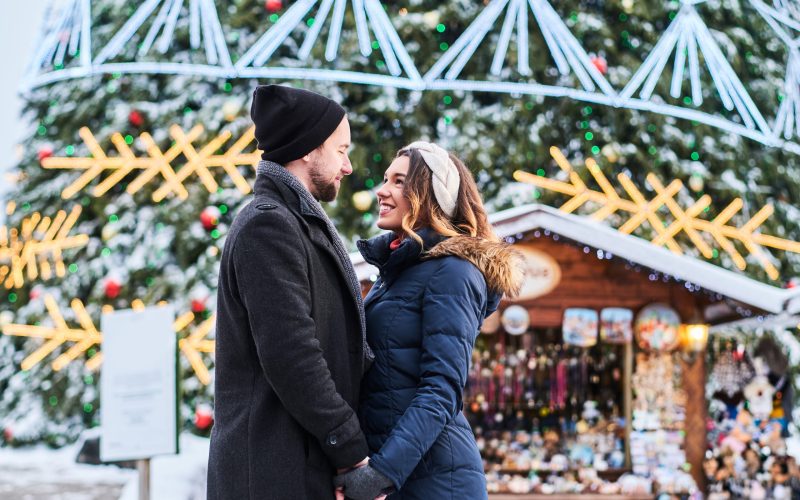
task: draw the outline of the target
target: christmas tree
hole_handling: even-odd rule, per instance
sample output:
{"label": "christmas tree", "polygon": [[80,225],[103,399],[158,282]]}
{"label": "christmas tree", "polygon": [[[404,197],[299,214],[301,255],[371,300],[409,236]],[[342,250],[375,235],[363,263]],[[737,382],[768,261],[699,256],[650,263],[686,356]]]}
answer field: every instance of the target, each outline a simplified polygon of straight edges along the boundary
{"label": "christmas tree", "polygon": [[[250,97],[255,84],[284,82],[327,94],[348,108],[354,143],[351,159],[355,168],[336,201],[326,207],[347,242],[374,234],[374,206],[364,192],[375,188],[398,148],[419,138],[436,141],[458,154],[474,172],[493,211],[525,203],[559,204],[561,197],[513,182],[512,173],[519,169],[557,178],[558,169],[547,152],[552,145],[561,148],[583,176],[580,164],[590,156],[609,174],[626,173],[642,186],[648,173],[685,181],[692,189],[683,198],[711,194],[720,207],[742,196],[746,215],[771,202],[777,212],[764,226],[767,233],[792,240],[800,240],[798,155],[698,121],[573,98],[498,91],[420,90],[315,80],[255,79],[208,75],[120,71],[47,83],[29,91],[24,119],[32,128],[17,170],[20,179],[10,195],[8,228],[23,228],[37,212],[54,224],[58,211],[80,211],[68,235],[86,238],[63,250],[62,263],[48,261],[36,276],[0,289],[1,324],[53,326],[55,307],[71,328],[86,328],[72,301],[78,298],[96,327],[103,308],[124,308],[168,302],[187,315],[181,339],[213,318],[219,256],[229,224],[249,198],[234,172],[251,185],[255,175],[251,161],[205,171],[197,166],[181,180],[173,180],[194,154],[224,155],[241,139],[241,155],[254,155],[254,143],[248,142]],[[236,64],[296,2],[239,0],[218,3],[213,13],[193,2],[164,2],[133,24],[140,6],[119,0],[97,0],[91,7],[93,57],[108,63],[144,62],[216,65]],[[88,346],[71,362],[52,364],[73,343],[64,343],[36,363],[22,365],[44,342],[13,334],[0,337],[0,426],[8,443],[44,442],[60,445],[75,439],[84,428],[98,424],[98,394],[97,345]],[[661,0],[568,0],[549,4],[591,61],[587,75],[597,75],[619,94],[689,3]],[[499,2],[505,5],[484,38],[464,60],[459,78],[494,83],[533,83],[575,89],[586,85],[576,65],[561,52],[562,68],[553,47],[570,47],[566,39],[553,40],[540,26],[558,27],[528,8],[528,2]],[[781,102],[790,97],[783,84],[789,52],[750,3],[712,1],[695,6],[715,43],[769,123],[775,119]],[[303,17],[263,63],[268,66],[326,69],[392,76],[392,65],[374,36],[364,48],[357,13],[348,2],[340,38],[331,33],[330,23],[315,23],[316,7]],[[381,4],[420,74],[426,74],[492,4],[480,1],[414,0]],[[710,54],[700,51],[699,86],[687,77],[673,88],[671,60],[660,78],[643,82],[660,103],[691,107],[743,124],[753,117],[727,107],[705,65]],[[196,359],[183,354],[181,418],[187,428],[208,433],[207,407],[213,402],[212,385],[204,384]],[[142,171],[95,172],[80,186],[76,170],[52,167],[70,158],[98,157],[98,150],[110,157],[129,155],[157,160],[150,180],[141,180]],[[82,43],[69,43],[72,31],[65,36],[64,51],[49,60],[49,70],[68,71],[80,64]],[[800,260],[790,253],[774,253],[782,282],[799,273]],[[504,59],[495,55],[511,10],[515,9]],[[304,61],[297,55],[314,29],[320,30]],[[734,270],[736,266],[723,254],[715,254],[714,263]],[[756,280],[771,281],[757,265],[746,268]],[[199,352],[203,367],[213,370],[212,356]],[[677,53],[696,43],[680,36]],[[177,153],[166,171],[162,160],[171,150]]]}

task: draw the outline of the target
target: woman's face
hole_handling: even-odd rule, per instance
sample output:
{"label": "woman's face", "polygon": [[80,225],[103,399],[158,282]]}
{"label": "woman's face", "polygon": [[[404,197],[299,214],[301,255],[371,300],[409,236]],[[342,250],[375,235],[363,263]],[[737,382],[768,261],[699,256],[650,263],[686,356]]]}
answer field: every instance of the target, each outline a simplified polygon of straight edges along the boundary
{"label": "woman's face", "polygon": [[402,156],[395,159],[386,171],[384,177],[383,184],[377,194],[379,205],[379,217],[377,223],[379,228],[397,233],[398,235],[402,233],[402,219],[411,207],[403,193],[405,180],[410,164],[408,157]]}

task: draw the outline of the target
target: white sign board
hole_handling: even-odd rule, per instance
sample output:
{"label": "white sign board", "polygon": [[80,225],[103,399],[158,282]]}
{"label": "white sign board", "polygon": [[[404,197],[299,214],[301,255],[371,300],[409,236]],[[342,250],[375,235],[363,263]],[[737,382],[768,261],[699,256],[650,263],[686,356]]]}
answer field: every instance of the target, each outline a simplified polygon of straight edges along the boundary
{"label": "white sign board", "polygon": [[176,335],[173,328],[174,310],[170,307],[157,307],[139,311],[125,310],[102,315],[103,340],[102,344],[103,360],[100,389],[100,412],[102,431],[100,442],[100,453],[102,461],[132,460],[149,458],[156,455],[177,453],[176,359]]}
{"label": "white sign board", "polygon": [[559,283],[561,279],[561,269],[557,261],[547,253],[537,249],[520,245],[514,247],[514,249],[520,252],[524,258],[525,266],[525,279],[521,291],[514,301],[530,300],[550,293]]}

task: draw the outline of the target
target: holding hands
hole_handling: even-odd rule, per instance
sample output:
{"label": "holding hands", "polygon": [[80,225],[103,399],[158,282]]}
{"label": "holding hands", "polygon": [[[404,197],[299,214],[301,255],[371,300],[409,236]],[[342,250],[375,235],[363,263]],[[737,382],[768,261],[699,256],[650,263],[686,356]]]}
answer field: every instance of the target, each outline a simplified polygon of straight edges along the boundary
{"label": "holding hands", "polygon": [[339,475],[334,478],[336,500],[345,500],[345,498],[356,500],[384,500],[388,494],[394,491],[393,483],[388,478],[378,471],[368,465],[369,459],[366,458],[350,469],[339,469]]}

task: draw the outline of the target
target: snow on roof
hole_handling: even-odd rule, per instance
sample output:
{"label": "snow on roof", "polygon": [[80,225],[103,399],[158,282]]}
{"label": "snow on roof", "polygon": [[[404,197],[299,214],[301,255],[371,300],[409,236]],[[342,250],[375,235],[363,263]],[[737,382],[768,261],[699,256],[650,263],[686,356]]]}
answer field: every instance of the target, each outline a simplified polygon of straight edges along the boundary
{"label": "snow on roof", "polygon": [[[537,229],[548,230],[569,239],[610,253],[615,256],[672,276],[748,305],[774,314],[779,313],[791,307],[790,313],[800,312],[800,290],[785,289],[765,284],[738,273],[730,271],[690,256],[676,254],[663,247],[658,247],[643,239],[622,233],[611,227],[586,217],[569,214],[555,208],[538,204],[531,204],[498,212],[489,216],[498,236],[505,237],[527,233]],[[366,280],[378,272],[376,268],[366,263],[360,254],[354,253],[350,256],[360,280]]]}

